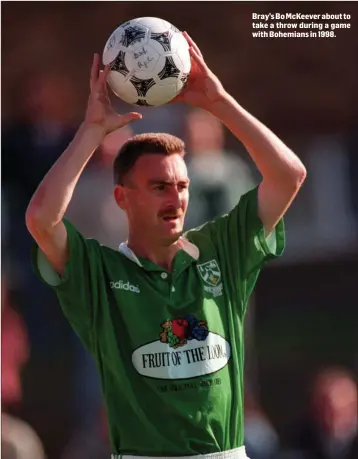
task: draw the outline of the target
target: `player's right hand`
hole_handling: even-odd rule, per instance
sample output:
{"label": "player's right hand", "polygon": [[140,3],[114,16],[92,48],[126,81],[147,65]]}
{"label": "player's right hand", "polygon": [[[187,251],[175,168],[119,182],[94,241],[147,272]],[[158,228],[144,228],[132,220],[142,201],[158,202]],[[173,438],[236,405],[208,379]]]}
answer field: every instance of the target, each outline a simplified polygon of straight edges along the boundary
{"label": "player's right hand", "polygon": [[98,54],[95,54],[93,60],[90,78],[90,94],[85,119],[85,124],[89,126],[100,126],[103,130],[103,136],[118,129],[129,123],[142,118],[141,114],[135,112],[131,112],[124,115],[120,115],[116,113],[111,104],[108,93],[107,84],[107,77],[110,70],[109,66],[105,66],[104,70],[100,70],[100,58]]}

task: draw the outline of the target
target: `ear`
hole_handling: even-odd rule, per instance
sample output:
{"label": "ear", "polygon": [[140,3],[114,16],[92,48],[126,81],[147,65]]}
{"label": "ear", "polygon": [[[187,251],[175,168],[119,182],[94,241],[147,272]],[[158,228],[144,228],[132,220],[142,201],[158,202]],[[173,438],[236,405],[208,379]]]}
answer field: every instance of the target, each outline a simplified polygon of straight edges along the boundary
{"label": "ear", "polygon": [[125,188],[121,185],[116,185],[114,189],[114,197],[117,204],[122,210],[126,210],[126,197]]}

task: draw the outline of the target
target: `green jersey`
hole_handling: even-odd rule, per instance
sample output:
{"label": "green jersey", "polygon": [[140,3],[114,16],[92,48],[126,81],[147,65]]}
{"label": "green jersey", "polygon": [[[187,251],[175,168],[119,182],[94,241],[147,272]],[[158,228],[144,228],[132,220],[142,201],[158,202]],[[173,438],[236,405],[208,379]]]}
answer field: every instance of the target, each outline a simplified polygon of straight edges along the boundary
{"label": "green jersey", "polygon": [[233,449],[243,445],[243,422],[244,317],[249,297],[254,287],[260,270],[266,261],[281,254],[284,247],[284,226],[281,220],[273,233],[274,249],[265,238],[264,229],[257,212],[257,187],[242,197],[238,205],[228,214],[195,230],[188,231],[182,239],[182,248],[177,252],[170,272],[145,259],[139,258],[123,243],[118,251],[100,245],[94,239],[86,239],[66,220],[65,224],[68,232],[70,257],[62,279],[51,270],[40,250],[35,251],[34,265],[38,274],[55,290],[64,313],[86,347],[94,357],[99,373],[108,416],[110,437],[113,454],[125,454],[155,456],[181,456],[211,453]]}

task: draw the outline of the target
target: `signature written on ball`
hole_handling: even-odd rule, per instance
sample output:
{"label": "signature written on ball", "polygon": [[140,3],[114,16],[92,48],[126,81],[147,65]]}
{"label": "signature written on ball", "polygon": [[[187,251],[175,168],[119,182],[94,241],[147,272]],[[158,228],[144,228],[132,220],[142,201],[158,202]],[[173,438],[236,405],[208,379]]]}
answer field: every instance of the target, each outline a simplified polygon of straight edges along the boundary
{"label": "signature written on ball", "polygon": [[143,46],[142,48],[134,52],[133,53],[133,58],[137,61],[137,65],[140,69],[144,67],[149,69],[149,63],[154,60],[154,57],[150,57],[148,54],[148,50]]}

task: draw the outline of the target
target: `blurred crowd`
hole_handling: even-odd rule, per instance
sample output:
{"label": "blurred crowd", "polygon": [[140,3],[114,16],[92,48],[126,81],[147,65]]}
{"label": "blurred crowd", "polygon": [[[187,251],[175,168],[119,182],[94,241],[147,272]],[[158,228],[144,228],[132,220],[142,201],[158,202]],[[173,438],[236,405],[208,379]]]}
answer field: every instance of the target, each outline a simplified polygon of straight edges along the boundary
{"label": "blurred crowd", "polygon": [[[83,348],[63,317],[53,293],[33,276],[29,260],[32,242],[25,226],[25,210],[39,182],[70,142],[79,124],[70,116],[74,97],[71,82],[63,76],[40,74],[27,81],[21,92],[23,112],[9,125],[3,126],[2,139],[3,167],[2,198],[2,242],[3,262],[2,285],[2,458],[7,459],[98,459],[110,456],[105,417],[98,380],[92,359]],[[161,131],[180,136],[186,141],[191,194],[186,223],[188,229],[226,212],[236,204],[240,196],[258,183],[260,177],[238,142],[234,150],[227,148],[223,126],[207,112],[170,105],[154,109],[142,108],[143,120],[108,136],[88,164],[78,184],[66,216],[87,237],[97,238],[102,244],[115,248],[126,238],[127,230],[125,215],[116,205],[112,193],[112,162],[122,143],[135,133]],[[304,420],[288,427],[283,440],[260,403],[260,393],[248,384],[246,396],[245,441],[250,459],[358,459],[357,380],[346,369],[326,367],[317,374],[309,385],[310,395]],[[52,432],[51,423],[62,426],[62,431]],[[117,109],[122,112],[128,108],[116,100]],[[27,387],[27,394],[23,395],[22,384]],[[36,400],[31,399],[36,392]]]}

